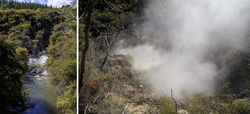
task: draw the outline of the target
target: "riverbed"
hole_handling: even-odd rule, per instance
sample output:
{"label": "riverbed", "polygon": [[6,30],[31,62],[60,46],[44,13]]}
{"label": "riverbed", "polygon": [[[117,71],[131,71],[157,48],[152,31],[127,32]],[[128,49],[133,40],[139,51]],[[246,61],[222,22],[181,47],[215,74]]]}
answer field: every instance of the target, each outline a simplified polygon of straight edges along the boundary
{"label": "riverbed", "polygon": [[27,96],[30,100],[29,99],[29,103],[33,103],[33,107],[28,109],[23,113],[27,114],[54,114],[58,113],[58,111],[56,107],[57,97],[56,93],[50,85],[49,86],[48,79],[48,74],[46,70],[44,68],[44,64],[45,64],[47,59],[48,59],[47,55],[43,55],[37,58],[30,58],[29,61],[28,65],[29,69],[26,74],[25,77],[24,91],[28,94]]}

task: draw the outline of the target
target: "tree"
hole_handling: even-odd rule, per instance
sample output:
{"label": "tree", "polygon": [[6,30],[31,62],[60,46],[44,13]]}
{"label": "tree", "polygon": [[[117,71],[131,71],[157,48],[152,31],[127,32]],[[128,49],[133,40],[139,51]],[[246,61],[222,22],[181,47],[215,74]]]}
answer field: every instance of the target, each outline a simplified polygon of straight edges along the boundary
{"label": "tree", "polygon": [[85,22],[86,20],[85,32],[84,30],[85,34],[85,44],[84,48],[81,52],[82,55],[81,60],[80,75],[79,73],[80,79],[79,77],[80,84],[79,82],[79,87],[83,87],[82,86],[84,82],[84,78],[85,66],[85,62],[87,53],[89,46],[89,32],[91,20],[91,17],[94,6],[97,4],[98,0],[93,0],[89,5],[87,18],[86,18]]}
{"label": "tree", "polygon": [[23,86],[23,76],[27,70],[28,54],[27,50],[25,48],[21,48],[16,46],[16,42],[7,38],[6,36],[0,36],[0,84],[1,82],[0,91],[0,100],[1,98],[0,107],[0,112],[20,112],[24,110],[25,108],[25,98],[23,91],[22,92]]}

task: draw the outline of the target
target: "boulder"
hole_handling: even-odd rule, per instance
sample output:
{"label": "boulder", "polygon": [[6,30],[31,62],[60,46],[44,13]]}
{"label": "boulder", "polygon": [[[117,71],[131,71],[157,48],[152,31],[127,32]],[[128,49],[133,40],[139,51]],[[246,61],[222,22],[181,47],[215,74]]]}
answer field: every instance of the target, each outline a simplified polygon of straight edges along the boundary
{"label": "boulder", "polygon": [[31,73],[37,73],[38,69],[36,68],[32,70],[31,69]]}
{"label": "boulder", "polygon": [[42,68],[33,68],[35,69],[31,70],[31,73],[39,74],[43,73],[44,69]]}

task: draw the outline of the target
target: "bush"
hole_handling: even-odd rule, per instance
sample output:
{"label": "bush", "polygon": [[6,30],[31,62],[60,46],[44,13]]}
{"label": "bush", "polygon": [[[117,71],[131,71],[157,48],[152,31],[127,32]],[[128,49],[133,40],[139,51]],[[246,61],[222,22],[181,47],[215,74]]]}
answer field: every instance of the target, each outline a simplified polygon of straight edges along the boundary
{"label": "bush", "polygon": [[58,99],[57,105],[58,109],[62,110],[63,113],[71,114],[75,114],[76,112],[76,100],[75,100],[77,97],[76,86],[76,82],[75,80],[72,84],[71,82],[71,85],[67,87],[65,92],[62,96],[61,95]]}
{"label": "bush", "polygon": [[14,44],[17,44],[11,39],[7,39],[6,37],[0,36],[0,49],[1,47],[0,54],[0,60],[1,64],[0,65],[0,84],[1,82],[0,91],[0,100],[1,98],[0,107],[0,113],[15,112],[20,112],[24,110],[25,108],[25,103],[24,105],[25,97],[24,99],[25,96],[23,92],[23,81],[24,83],[23,77],[27,69],[28,55],[28,53],[26,49],[18,47]]}
{"label": "bush", "polygon": [[235,101],[231,104],[230,108],[230,112],[233,114],[249,114],[250,112],[250,106],[245,103],[242,101]]}
{"label": "bush", "polygon": [[191,99],[188,109],[189,112],[193,113],[197,113],[201,114],[206,113],[214,112],[215,108],[216,108],[215,99],[212,98],[214,97],[210,97],[206,96],[205,97],[195,98]]}
{"label": "bush", "polygon": [[159,108],[159,113],[162,114],[172,114],[176,113],[175,106],[175,105],[171,99],[166,97],[164,97],[160,99],[158,104],[157,105],[158,110]]}
{"label": "bush", "polygon": [[80,102],[84,104],[85,105],[87,105],[88,102],[92,100],[91,97],[92,96],[93,96],[98,92],[103,89],[103,85],[101,81],[97,78],[89,77],[91,78],[86,79],[80,91]]}

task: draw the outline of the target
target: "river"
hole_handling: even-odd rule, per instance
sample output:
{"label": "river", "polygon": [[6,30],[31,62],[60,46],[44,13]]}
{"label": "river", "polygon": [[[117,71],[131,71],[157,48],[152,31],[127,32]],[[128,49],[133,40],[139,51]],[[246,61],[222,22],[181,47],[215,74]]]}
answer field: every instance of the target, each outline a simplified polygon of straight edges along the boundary
{"label": "river", "polygon": [[28,65],[29,69],[26,74],[25,77],[24,91],[29,94],[27,96],[30,100],[31,103],[33,103],[33,107],[26,110],[25,111],[24,113],[27,114],[54,114],[59,113],[56,107],[57,98],[56,93],[53,89],[48,83],[48,74],[46,70],[41,70],[43,67],[45,63],[48,58],[47,55],[43,55],[38,58],[30,58],[29,61]]}

